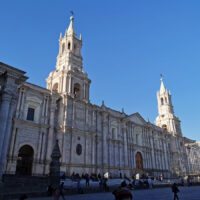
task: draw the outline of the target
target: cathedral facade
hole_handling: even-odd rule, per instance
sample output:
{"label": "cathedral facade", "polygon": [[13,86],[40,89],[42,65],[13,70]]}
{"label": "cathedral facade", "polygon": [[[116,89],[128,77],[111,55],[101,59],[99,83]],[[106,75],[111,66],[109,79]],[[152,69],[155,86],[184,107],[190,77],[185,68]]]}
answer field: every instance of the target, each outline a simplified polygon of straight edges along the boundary
{"label": "cathedral facade", "polygon": [[118,176],[119,169],[128,176],[138,173],[143,173],[155,176],[171,177],[188,174],[188,159],[185,144],[185,139],[182,135],[180,121],[174,114],[170,93],[166,88],[162,79],[160,89],[157,94],[158,108],[159,115],[156,119],[156,125],[144,120],[138,112],[128,116],[124,111],[120,112],[105,106],[103,101],[101,106],[94,105],[90,101],[90,87],[91,81],[83,70],[81,51],[82,45],[82,38],[77,36],[73,23],[73,17],[71,17],[69,26],[64,36],[60,35],[59,44],[59,52],[57,58],[56,69],[50,73],[46,80],[47,84],[47,88],[43,88],[39,86],[26,82],[19,86],[17,103],[10,132],[10,137],[4,169],[4,173],[12,174],[43,175],[49,174],[49,166],[51,159],[52,150],[56,140],[58,140],[61,153],[61,170],[68,175],[74,173],[102,173],[109,172],[114,176]]}

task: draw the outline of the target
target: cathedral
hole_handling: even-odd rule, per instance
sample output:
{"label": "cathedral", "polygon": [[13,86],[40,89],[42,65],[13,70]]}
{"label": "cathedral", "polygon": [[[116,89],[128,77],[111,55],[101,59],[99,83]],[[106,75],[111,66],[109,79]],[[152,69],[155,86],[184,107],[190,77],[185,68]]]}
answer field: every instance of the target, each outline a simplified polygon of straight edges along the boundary
{"label": "cathedral", "polygon": [[[68,175],[74,173],[102,173],[109,172],[114,177],[119,176],[119,170],[128,176],[138,173],[142,173],[153,176],[162,176],[168,178],[176,176],[185,176],[188,172],[189,162],[187,150],[185,143],[186,139],[182,134],[180,122],[179,118],[175,116],[170,92],[166,88],[162,78],[160,89],[157,93],[158,109],[158,117],[156,118],[155,125],[146,120],[138,113],[127,115],[124,111],[120,112],[105,106],[103,101],[101,106],[95,105],[90,102],[90,87],[91,81],[83,70],[81,51],[82,45],[82,38],[77,36],[74,27],[74,18],[71,16],[69,26],[64,35],[60,35],[59,42],[59,49],[56,66],[55,70],[51,72],[46,80],[47,84],[46,88],[41,87],[32,83],[26,82],[25,72],[19,70],[15,73],[22,74],[16,78],[22,80],[14,83],[19,83],[15,96],[16,107],[13,111],[13,118],[8,118],[11,122],[6,126],[2,120],[5,118],[3,106],[0,109],[0,127],[10,127],[1,133],[0,148],[1,153],[0,162],[0,167],[1,173],[10,174],[35,175],[48,175],[52,149],[57,139],[58,141],[61,153],[61,171]],[[0,62],[0,68],[9,68],[7,75],[15,69]],[[3,97],[0,103],[3,104],[5,98]]]}

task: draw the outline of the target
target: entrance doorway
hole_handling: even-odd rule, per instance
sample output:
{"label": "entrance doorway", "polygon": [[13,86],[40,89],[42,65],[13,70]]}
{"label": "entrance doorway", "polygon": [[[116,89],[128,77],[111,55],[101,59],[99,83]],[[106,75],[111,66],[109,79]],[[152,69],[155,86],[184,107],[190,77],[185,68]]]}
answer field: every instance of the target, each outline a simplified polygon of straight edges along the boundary
{"label": "entrance doorway", "polygon": [[28,145],[25,145],[21,147],[18,154],[16,170],[16,174],[19,175],[31,175],[32,173],[32,167],[34,151],[32,147]]}
{"label": "entrance doorway", "polygon": [[139,152],[137,152],[136,155],[136,169],[143,169],[143,161],[142,154]]}

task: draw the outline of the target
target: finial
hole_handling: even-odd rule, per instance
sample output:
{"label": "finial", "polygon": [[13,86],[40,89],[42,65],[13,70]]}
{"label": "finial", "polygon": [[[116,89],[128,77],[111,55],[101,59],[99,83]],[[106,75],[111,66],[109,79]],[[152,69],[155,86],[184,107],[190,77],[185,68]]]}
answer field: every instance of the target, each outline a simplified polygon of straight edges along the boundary
{"label": "finial", "polygon": [[82,40],[82,36],[81,33],[79,39]]}
{"label": "finial", "polygon": [[124,108],[122,108],[122,113],[124,113]]}
{"label": "finial", "polygon": [[102,100],[102,106],[104,106],[104,100]]}
{"label": "finial", "polygon": [[163,74],[160,74],[161,78],[160,80],[161,80],[160,93],[161,94],[167,91],[164,84],[163,79]]}
{"label": "finial", "polygon": [[70,18],[70,21],[73,21],[74,19],[74,17],[72,15]]}
{"label": "finial", "polygon": [[70,11],[71,15],[70,20],[70,24],[67,30],[66,29],[66,34],[71,35],[77,36],[76,35],[76,33],[75,32],[73,23],[74,17],[73,18],[74,12],[72,11]]}
{"label": "finial", "polygon": [[60,40],[62,37],[62,33],[60,33]]}
{"label": "finial", "polygon": [[74,19],[73,15],[74,17],[74,12],[72,10],[70,11],[71,15],[70,20],[73,21]]}

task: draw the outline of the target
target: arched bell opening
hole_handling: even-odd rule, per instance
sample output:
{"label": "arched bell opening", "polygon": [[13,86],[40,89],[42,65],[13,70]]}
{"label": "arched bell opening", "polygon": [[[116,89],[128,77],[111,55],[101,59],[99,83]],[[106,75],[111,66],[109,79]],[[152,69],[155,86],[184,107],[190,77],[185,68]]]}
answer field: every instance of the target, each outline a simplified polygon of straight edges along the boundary
{"label": "arched bell opening", "polygon": [[80,84],[79,83],[75,83],[74,86],[74,97],[76,98],[80,98]]}

